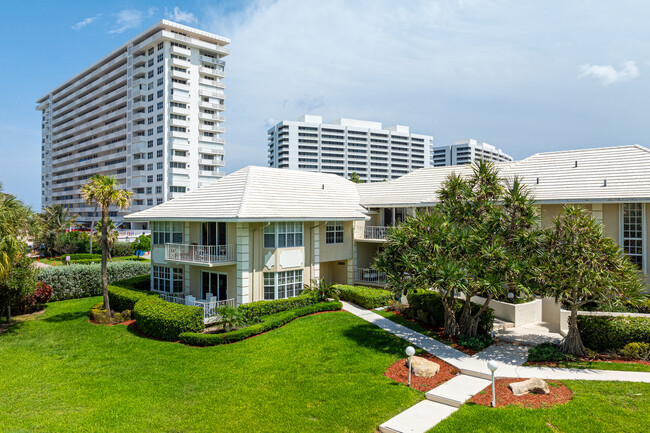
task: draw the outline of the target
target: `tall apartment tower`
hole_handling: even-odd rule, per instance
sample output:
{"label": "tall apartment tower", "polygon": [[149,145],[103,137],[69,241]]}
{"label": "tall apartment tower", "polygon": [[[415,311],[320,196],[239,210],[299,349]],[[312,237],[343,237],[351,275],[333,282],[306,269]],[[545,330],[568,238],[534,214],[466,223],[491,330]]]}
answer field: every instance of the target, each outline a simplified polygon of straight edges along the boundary
{"label": "tall apartment tower", "polygon": [[362,180],[371,182],[394,179],[417,169],[430,166],[430,149],[433,140],[432,136],[410,133],[409,127],[400,125],[383,128],[380,122],[349,119],[342,118],[327,124],[323,123],[322,116],[304,115],[296,121],[283,121],[268,130],[268,163],[270,167],[294,169],[335,174],[348,178],[356,172]]}
{"label": "tall apartment tower", "polygon": [[[224,166],[224,91],[224,57],[229,54],[229,39],[166,20],[162,20],[37,100],[37,110],[42,111],[42,207],[59,203],[79,215],[78,222],[88,225],[93,218],[94,206],[86,204],[79,194],[79,189],[94,174],[115,176],[123,186],[134,193],[132,207],[124,212],[111,209],[111,216],[118,224],[124,214],[142,210],[154,206],[223,176],[219,168]],[[143,228],[140,222],[131,228]]]}
{"label": "tall apartment tower", "polygon": [[456,141],[454,145],[448,146],[436,146],[431,148],[431,166],[435,167],[444,166],[470,164],[479,160],[485,160],[495,162],[504,162],[514,160],[511,156],[505,153],[500,149],[492,145],[472,139]]}

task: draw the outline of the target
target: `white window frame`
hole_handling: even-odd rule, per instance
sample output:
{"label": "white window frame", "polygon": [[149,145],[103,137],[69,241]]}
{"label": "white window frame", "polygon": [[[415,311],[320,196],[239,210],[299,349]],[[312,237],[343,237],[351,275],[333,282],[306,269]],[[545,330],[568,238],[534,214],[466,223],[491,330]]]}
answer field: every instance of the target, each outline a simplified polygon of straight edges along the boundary
{"label": "white window frame", "polygon": [[303,269],[296,270],[292,270],[279,272],[264,272],[263,279],[263,296],[264,300],[271,300],[284,299],[299,296],[303,288]]}
{"label": "white window frame", "polygon": [[303,222],[290,222],[274,222],[264,227],[263,238],[263,248],[267,249],[304,247],[304,226]]}
{"label": "white window frame", "polygon": [[184,272],[183,268],[179,268],[153,265],[152,267],[151,290],[158,293],[184,293]]}
{"label": "white window frame", "polygon": [[[630,203],[621,203],[620,208],[619,231],[620,245],[624,253],[630,257],[634,256],[641,257],[642,264],[641,271],[645,273],[646,271],[646,226],[645,203],[639,203],[634,202]],[[641,237],[625,237],[625,206],[630,205],[640,206],[641,212]],[[640,241],[641,254],[635,253],[630,253],[628,249],[630,247],[625,245],[626,241]]]}
{"label": "white window frame", "polygon": [[345,225],[344,221],[333,221],[331,222],[327,222],[326,226],[325,241],[326,244],[343,244],[344,242]]}
{"label": "white window frame", "polygon": [[168,243],[174,243],[183,244],[183,222],[163,221],[154,221],[152,224],[152,245],[164,245]]}

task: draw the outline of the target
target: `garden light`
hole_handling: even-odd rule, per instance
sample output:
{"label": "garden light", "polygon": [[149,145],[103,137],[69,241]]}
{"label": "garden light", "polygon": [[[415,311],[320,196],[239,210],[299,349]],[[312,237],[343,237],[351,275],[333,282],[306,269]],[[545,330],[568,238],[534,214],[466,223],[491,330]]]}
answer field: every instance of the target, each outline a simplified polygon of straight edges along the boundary
{"label": "garden light", "polygon": [[491,371],[492,377],[492,401],[491,405],[492,407],[496,407],[495,391],[495,374],[494,374],[498,367],[498,363],[494,360],[490,360],[487,364],[488,369]]}
{"label": "garden light", "polygon": [[415,350],[412,346],[408,346],[405,351],[407,356],[409,357],[408,384],[409,388],[411,385],[411,357],[415,354]]}

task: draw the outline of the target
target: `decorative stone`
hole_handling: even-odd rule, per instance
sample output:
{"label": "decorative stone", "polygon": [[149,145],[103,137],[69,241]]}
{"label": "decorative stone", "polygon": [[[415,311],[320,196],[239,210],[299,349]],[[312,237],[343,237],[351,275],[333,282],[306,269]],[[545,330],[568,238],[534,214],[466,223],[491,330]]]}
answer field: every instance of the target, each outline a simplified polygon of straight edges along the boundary
{"label": "decorative stone", "polygon": [[515,396],[519,396],[527,394],[549,394],[550,392],[548,384],[544,380],[537,378],[531,378],[521,382],[511,383],[509,386]]}
{"label": "decorative stone", "polygon": [[[419,356],[412,356],[411,370],[414,375],[419,377],[423,377],[427,378],[435,376],[440,370],[440,365],[434,362]],[[408,358],[405,363],[408,368]]]}

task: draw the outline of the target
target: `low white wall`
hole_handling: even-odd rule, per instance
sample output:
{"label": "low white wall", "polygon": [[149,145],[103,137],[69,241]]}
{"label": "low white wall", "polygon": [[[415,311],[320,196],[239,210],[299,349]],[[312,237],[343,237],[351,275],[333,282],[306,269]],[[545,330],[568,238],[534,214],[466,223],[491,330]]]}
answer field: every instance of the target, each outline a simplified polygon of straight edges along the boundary
{"label": "low white wall", "polygon": [[[542,321],[542,299],[537,299],[526,303],[516,304],[506,303],[494,300],[490,301],[489,307],[493,309],[496,318],[513,323],[515,327],[523,326],[528,324],[540,322]],[[485,302],[486,298],[476,296],[471,299],[472,302],[482,304]]]}

